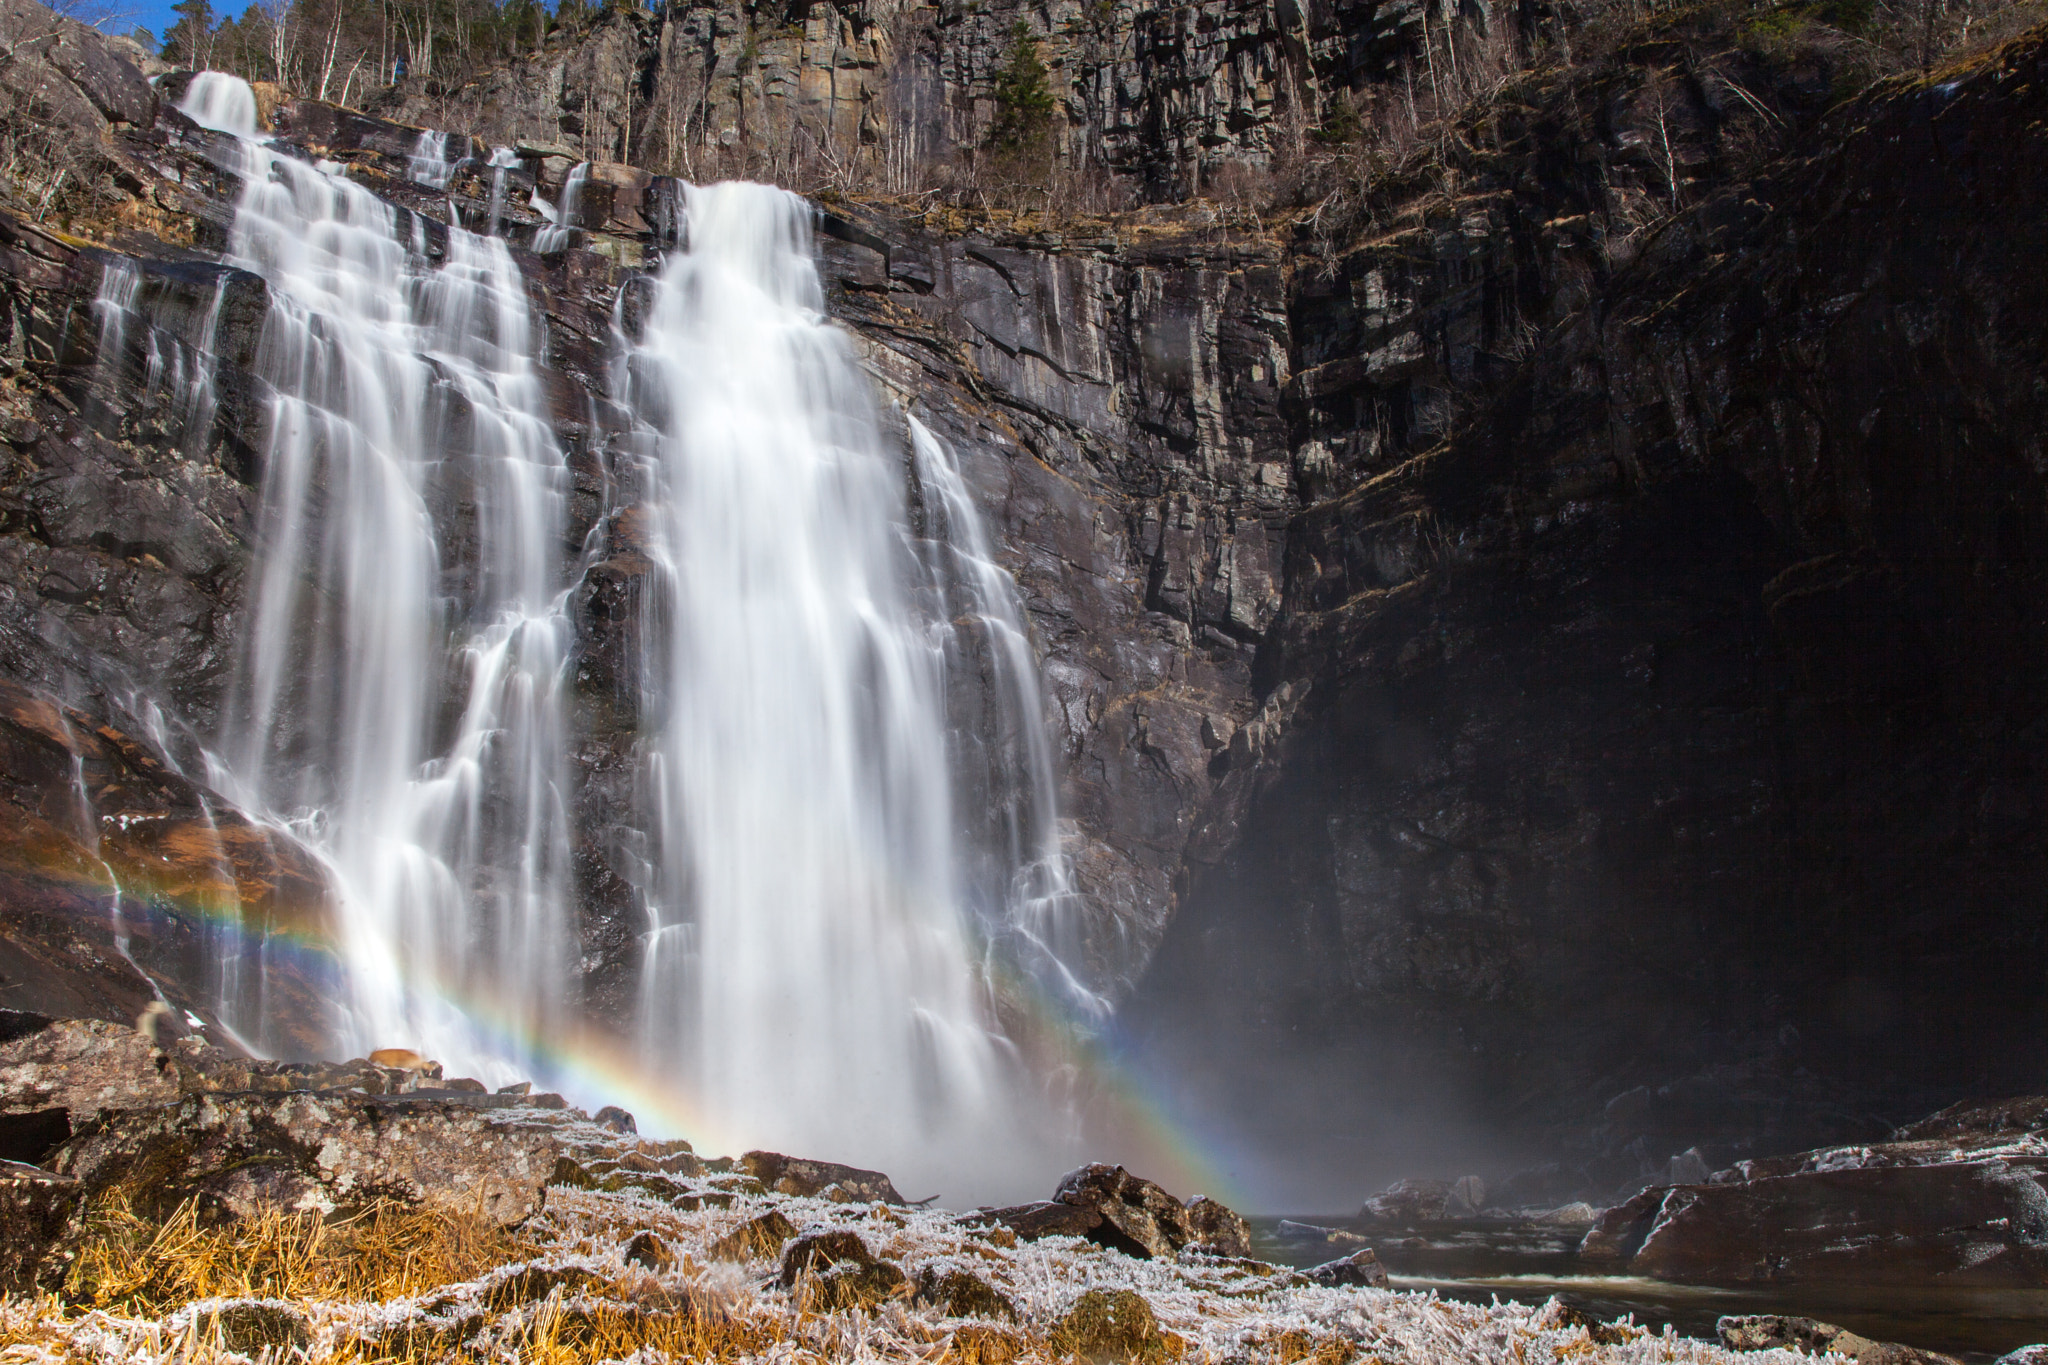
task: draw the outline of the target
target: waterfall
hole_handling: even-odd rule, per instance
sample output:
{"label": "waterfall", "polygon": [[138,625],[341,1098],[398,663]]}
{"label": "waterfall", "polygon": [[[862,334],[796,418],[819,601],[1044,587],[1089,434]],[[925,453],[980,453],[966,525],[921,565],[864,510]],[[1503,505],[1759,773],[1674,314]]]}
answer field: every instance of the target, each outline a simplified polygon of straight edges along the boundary
{"label": "waterfall", "polygon": [[258,133],[258,107],[253,88],[240,78],[214,71],[202,71],[193,75],[179,106],[180,111],[203,127],[243,137],[255,137]]}
{"label": "waterfall", "polygon": [[543,215],[549,222],[536,233],[534,249],[538,254],[549,254],[567,249],[575,240],[574,231],[581,195],[589,174],[589,162],[578,162],[571,170],[565,180],[558,203],[552,205],[542,198],[537,187],[530,197],[531,206]]}
{"label": "waterfall", "polygon": [[1078,902],[1062,843],[1057,807],[1057,770],[1038,680],[1038,669],[1012,577],[996,563],[984,528],[953,451],[913,416],[907,422],[928,531],[924,559],[936,600],[935,615],[949,673],[957,680],[948,697],[963,712],[949,717],[949,732],[969,753],[956,755],[954,766],[973,790],[955,806],[982,814],[980,837],[963,850],[963,890],[999,965],[1024,971],[1045,991],[1084,1017],[1102,1017],[1109,1007],[1074,968],[1083,956]]}
{"label": "waterfall", "polygon": [[[633,633],[637,774],[621,829],[571,830],[568,675],[574,646],[564,456],[550,429],[524,284],[504,241],[421,220],[261,139],[245,85],[202,75],[185,96],[194,120],[233,134],[243,184],[225,257],[270,284],[258,366],[271,394],[243,658],[208,780],[248,810],[290,828],[327,860],[338,892],[355,1027],[343,1047],[410,1046],[487,1080],[530,1074],[545,1061],[526,1043],[572,1023],[579,950],[569,852],[616,835],[640,851],[641,954],[633,1027],[645,1072],[685,1093],[716,1131],[689,1136],[879,1166],[921,1190],[1023,1193],[1059,1169],[1069,1116],[1044,1095],[1028,1029],[1042,1001],[1067,1014],[1101,1009],[1074,972],[1077,907],[1060,844],[1053,755],[1016,586],[996,563],[958,461],[921,423],[885,421],[845,335],[825,318],[805,201],[763,185],[681,186],[687,229],[619,343],[613,395],[634,425],[613,444],[610,526],[647,564]],[[570,175],[542,249],[566,247],[587,166]],[[494,155],[493,218],[511,157]]]}
{"label": "waterfall", "polygon": [[242,137],[242,188],[225,257],[269,282],[271,302],[257,363],[272,391],[245,655],[212,779],[245,807],[287,823],[328,860],[338,891],[357,1030],[348,1047],[412,1046],[467,1071],[507,1079],[533,1061],[524,1046],[564,1018],[572,949],[562,681],[572,637],[562,570],[567,474],[531,355],[535,336],[522,279],[503,242],[449,228],[436,265],[426,227],[353,183],[255,140],[223,78],[199,77],[187,96],[186,112]]}
{"label": "waterfall", "polygon": [[[686,187],[688,248],[671,255],[623,368],[621,398],[653,428],[649,452],[629,484],[636,527],[660,580],[643,604],[640,708],[654,877],[648,889],[641,1025],[648,1056],[668,1059],[702,1105],[751,1143],[884,1165],[923,1190],[1023,1169],[1050,1138],[1048,1121],[1034,1119],[1020,1060],[993,1020],[992,977],[981,967],[989,931],[970,910],[947,719],[948,620],[918,604],[930,571],[910,530],[905,456],[885,434],[844,335],[824,319],[807,203],[769,186]],[[944,509],[957,531],[980,534],[964,495]],[[1033,827],[1034,857],[1057,835],[1049,819]],[[961,561],[988,562],[978,541]]]}
{"label": "waterfall", "polygon": [[454,135],[427,128],[420,133],[408,157],[408,177],[416,183],[438,190],[446,190],[461,161],[449,155],[456,143]]}
{"label": "waterfall", "polygon": [[517,165],[517,156],[511,147],[495,147],[487,163],[492,172],[488,208],[487,234],[494,236],[498,234],[502,221],[505,202],[505,184],[508,172]]}

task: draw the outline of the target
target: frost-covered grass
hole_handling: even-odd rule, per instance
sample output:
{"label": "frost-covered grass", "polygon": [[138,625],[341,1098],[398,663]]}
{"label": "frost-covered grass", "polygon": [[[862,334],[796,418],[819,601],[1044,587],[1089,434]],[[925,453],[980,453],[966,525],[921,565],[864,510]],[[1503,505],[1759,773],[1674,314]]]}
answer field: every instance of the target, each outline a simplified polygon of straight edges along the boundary
{"label": "frost-covered grass", "polygon": [[[1020,1243],[1005,1230],[967,1224],[946,1213],[732,1192],[706,1185],[701,1193],[731,1206],[686,1210],[641,1194],[550,1188],[544,1211],[514,1230],[452,1212],[389,1206],[351,1220],[283,1215],[207,1229],[187,1209],[160,1226],[111,1214],[75,1263],[65,1296],[0,1300],[0,1365],[50,1361],[133,1362],[446,1360],[568,1362],[920,1362],[926,1365],[1026,1365],[1072,1359],[1264,1365],[1730,1365],[1738,1358],[1714,1344],[1626,1326],[1592,1331],[1558,1304],[1473,1306],[1422,1293],[1318,1287],[1285,1270],[1245,1260],[1142,1261],[1070,1237]],[[802,1231],[847,1228],[909,1277],[903,1290],[868,1306],[819,1313],[805,1281],[781,1287],[776,1253],[720,1260],[712,1244],[773,1208]],[[953,1318],[911,1292],[925,1270],[970,1273],[1014,1306],[1015,1320]],[[1089,1304],[1130,1303],[1118,1290],[1140,1296],[1158,1324],[1141,1345],[1108,1348],[1074,1328]],[[1744,1365],[1811,1365],[1787,1351],[1743,1354]],[[642,1232],[640,1261],[626,1257]]]}

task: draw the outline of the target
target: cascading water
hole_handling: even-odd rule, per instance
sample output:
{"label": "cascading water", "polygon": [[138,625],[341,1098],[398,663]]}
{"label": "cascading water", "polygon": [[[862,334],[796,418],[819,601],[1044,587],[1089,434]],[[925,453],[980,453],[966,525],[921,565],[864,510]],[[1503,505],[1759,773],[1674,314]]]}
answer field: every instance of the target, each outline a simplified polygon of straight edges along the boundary
{"label": "cascading water", "polygon": [[[638,1032],[647,1071],[685,1089],[725,1140],[878,1165],[921,1187],[989,1192],[1039,1184],[1061,1158],[1067,1120],[1000,1025],[1044,996],[1086,1013],[1100,1004],[1072,974],[1074,899],[1059,844],[1051,751],[1015,586],[996,565],[953,453],[913,420],[907,449],[882,422],[844,336],[824,319],[805,202],[761,185],[684,186],[688,246],[671,252],[634,340],[620,351],[616,394],[639,423],[614,460],[616,509],[651,564],[638,629],[641,782],[631,818],[646,840]],[[570,909],[565,677],[572,641],[564,548],[566,469],[547,422],[522,280],[503,242],[406,216],[340,175],[268,147],[240,81],[201,75],[186,93],[186,113],[236,137],[243,183],[227,257],[271,286],[259,366],[273,393],[246,656],[211,780],[244,806],[288,824],[329,860],[339,890],[357,1026],[346,1046],[411,1045],[473,1074],[511,1077],[540,1060],[481,1031],[542,1036],[569,1019],[577,937]],[[541,249],[565,247],[586,168],[577,168]]]}
{"label": "cascading water", "polygon": [[589,162],[579,162],[571,170],[565,179],[558,204],[549,204],[536,190],[530,198],[531,206],[549,221],[536,234],[534,249],[537,253],[547,254],[567,249],[574,241],[574,223],[583,189],[589,174]]}
{"label": "cascading water", "polygon": [[[653,844],[641,1020],[650,1057],[673,1057],[701,1104],[750,1142],[871,1162],[942,1188],[1045,1160],[1058,1116],[1036,1119],[1015,1051],[992,1023],[991,979],[979,966],[988,930],[969,916],[946,712],[947,616],[917,609],[927,572],[909,530],[905,462],[879,426],[867,385],[841,333],[824,320],[805,202],[768,186],[730,184],[687,189],[688,248],[671,257],[623,369],[623,396],[656,434],[631,491],[661,583],[644,602],[641,710]],[[945,510],[956,532],[974,524],[964,493]],[[1034,828],[1031,856],[1045,856],[1050,819]],[[961,559],[987,561],[979,545]]]}
{"label": "cascading water", "polygon": [[512,148],[498,147],[493,149],[487,164],[492,172],[487,219],[487,233],[494,236],[498,234],[501,225],[505,203],[505,186],[508,172],[516,166],[518,159]]}
{"label": "cascading water", "polygon": [[561,1020],[569,973],[568,857],[561,685],[572,633],[561,566],[567,470],[548,424],[523,282],[502,242],[449,228],[439,267],[429,264],[426,228],[346,179],[265,146],[231,78],[203,74],[187,93],[186,113],[240,137],[242,188],[226,257],[269,282],[271,299],[258,365],[273,390],[246,659],[213,780],[244,805],[288,822],[328,859],[338,885],[358,1030],[352,1047],[413,1046],[466,1069],[507,1078],[532,1059],[478,1034],[478,1018],[531,1039]]}
{"label": "cascading water", "polygon": [[1057,772],[1033,655],[1012,577],[996,563],[977,510],[952,450],[913,416],[907,422],[928,535],[924,560],[937,601],[934,616],[950,676],[987,685],[949,688],[949,700],[959,700],[972,714],[951,716],[949,731],[969,753],[955,755],[954,770],[970,790],[956,801],[956,809],[981,813],[981,828],[963,851],[963,889],[990,948],[992,969],[1020,969],[1051,995],[1082,1016],[1101,1017],[1109,1007],[1071,965],[1082,960],[1078,903],[1062,844],[1057,807]]}
{"label": "cascading water", "polygon": [[224,297],[222,285],[216,284],[210,308],[197,327],[198,348],[156,326],[146,299],[142,275],[132,262],[110,256],[104,263],[93,310],[100,326],[96,354],[102,379],[97,388],[124,407],[132,405],[132,393],[125,391],[120,375],[129,338],[139,329],[144,371],[136,378],[144,395],[167,395],[183,448],[193,452],[212,427],[217,399],[212,361],[209,353]]}
{"label": "cascading water", "polygon": [[450,156],[458,141],[453,135],[431,129],[421,131],[411,151],[408,162],[408,177],[415,182],[440,191],[447,188],[462,160]]}

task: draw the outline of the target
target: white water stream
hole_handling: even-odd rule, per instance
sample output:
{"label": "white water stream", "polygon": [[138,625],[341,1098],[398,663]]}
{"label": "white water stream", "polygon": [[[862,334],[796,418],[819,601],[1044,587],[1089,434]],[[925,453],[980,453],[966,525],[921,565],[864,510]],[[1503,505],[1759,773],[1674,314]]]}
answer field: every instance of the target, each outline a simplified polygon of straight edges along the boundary
{"label": "white water stream", "polygon": [[[883,1167],[916,1193],[1044,1180],[1065,1126],[996,1020],[1040,993],[1099,1008],[1071,974],[1074,908],[1055,810],[1053,760],[1016,588],[996,565],[953,454],[913,420],[907,450],[882,422],[844,335],[824,318],[805,201],[760,185],[685,187],[688,244],[670,253],[635,343],[621,343],[615,386],[639,433],[613,458],[617,505],[652,567],[636,625],[640,778],[633,818],[647,849],[636,1039],[643,1069],[686,1094],[720,1140]],[[240,139],[244,184],[227,257],[272,286],[260,367],[273,392],[244,670],[212,780],[242,805],[288,824],[328,859],[340,891],[357,1030],[344,1047],[412,1046],[492,1081],[544,1067],[526,1041],[557,1034],[576,1009],[567,673],[574,646],[564,457],[549,428],[524,284],[503,242],[450,228],[437,261],[428,229],[335,172],[268,147],[241,82],[202,75],[186,94],[185,112]]]}
{"label": "white water stream", "polygon": [[569,930],[563,673],[574,632],[566,614],[562,543],[568,471],[550,428],[523,281],[503,242],[450,228],[439,264],[429,262],[427,228],[343,177],[267,146],[233,78],[201,75],[186,96],[186,113],[241,138],[243,188],[226,257],[271,285],[258,367],[272,388],[257,563],[252,573],[244,666],[213,780],[243,805],[286,822],[327,858],[338,884],[356,1027],[350,1050],[403,1045],[501,1081],[533,1063],[526,1046],[561,1021],[575,949]]}
{"label": "white water stream", "polygon": [[[686,190],[689,243],[664,269],[638,345],[625,354],[620,395],[657,433],[638,475],[646,544],[664,585],[645,599],[641,703],[657,878],[650,889],[641,1017],[649,1055],[675,1055],[693,1093],[736,1131],[786,1152],[831,1152],[939,1185],[1016,1162],[1047,1134],[1022,1120],[1022,1068],[992,1021],[989,979],[977,968],[992,925],[972,915],[957,820],[946,694],[951,615],[918,609],[928,570],[909,531],[904,452],[885,436],[844,334],[825,320],[805,201],[764,185],[726,184]],[[957,529],[975,518],[964,498],[947,507]]]}

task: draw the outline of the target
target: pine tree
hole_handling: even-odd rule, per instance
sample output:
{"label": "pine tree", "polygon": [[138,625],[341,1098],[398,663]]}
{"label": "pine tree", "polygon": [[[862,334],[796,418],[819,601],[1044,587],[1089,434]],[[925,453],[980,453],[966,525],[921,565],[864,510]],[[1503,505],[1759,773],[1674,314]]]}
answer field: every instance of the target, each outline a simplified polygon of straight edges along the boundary
{"label": "pine tree", "polygon": [[997,77],[994,90],[996,109],[988,140],[990,147],[1003,152],[1030,153],[1046,151],[1050,137],[1055,101],[1038,48],[1025,21],[1019,19],[1012,29],[1012,49],[1008,62]]}
{"label": "pine tree", "polygon": [[164,33],[162,57],[169,64],[197,70],[210,66],[213,53],[215,26],[214,16],[208,0],[180,0],[171,10],[181,18]]}

